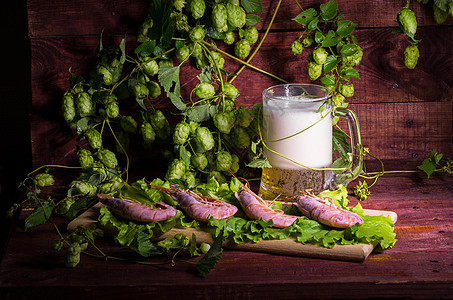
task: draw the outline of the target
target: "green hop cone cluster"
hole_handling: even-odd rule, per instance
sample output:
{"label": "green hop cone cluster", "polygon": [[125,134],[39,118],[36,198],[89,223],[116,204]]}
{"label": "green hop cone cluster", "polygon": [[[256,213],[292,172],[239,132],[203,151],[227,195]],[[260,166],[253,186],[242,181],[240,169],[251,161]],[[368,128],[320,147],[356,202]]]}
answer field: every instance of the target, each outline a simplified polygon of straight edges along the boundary
{"label": "green hop cone cluster", "polygon": [[214,114],[213,119],[214,124],[218,130],[222,133],[229,134],[235,123],[235,115],[233,111],[224,112],[220,111]]}
{"label": "green hop cone cluster", "polygon": [[181,11],[184,7],[186,3],[185,0],[173,0],[173,5],[176,10]]}
{"label": "green hop cone cluster", "polygon": [[223,37],[223,42],[228,45],[232,45],[235,41],[234,33],[232,32],[227,32],[225,35],[224,39]]}
{"label": "green hop cone cluster", "polygon": [[416,66],[420,55],[419,53],[418,46],[416,45],[408,45],[405,50],[404,53],[404,62],[405,66],[409,69],[414,69]]}
{"label": "green hop cone cluster", "polygon": [[341,84],[339,88],[339,92],[345,97],[352,97],[354,94],[354,88],[353,84],[349,83],[344,83],[346,84]]}
{"label": "green hop cone cluster", "polygon": [[259,37],[259,34],[257,28],[254,26],[248,26],[244,31],[244,38],[251,44],[252,44],[256,43]]}
{"label": "green hop cone cluster", "polygon": [[76,111],[74,98],[72,94],[67,92],[63,95],[63,99],[62,106],[63,116],[66,122],[72,122],[76,115]]}
{"label": "green hop cone cluster", "polygon": [[75,99],[76,109],[79,115],[82,117],[89,115],[92,111],[92,101],[90,95],[86,92],[80,92],[75,95]]}
{"label": "green hop cone cluster", "polygon": [[187,142],[188,139],[190,134],[190,127],[188,123],[184,122],[181,122],[177,124],[174,130],[173,137],[173,142],[178,145],[181,145]]}
{"label": "green hop cone cluster", "polygon": [[235,126],[231,131],[231,135],[233,143],[236,147],[241,149],[246,148],[250,145],[250,137],[245,128],[239,126]]}
{"label": "green hop cone cluster", "polygon": [[125,116],[121,118],[120,122],[120,126],[122,130],[128,133],[134,133],[137,131],[138,125],[135,119],[131,116]]}
{"label": "green hop cone cluster", "polygon": [[151,18],[147,18],[141,25],[138,31],[137,40],[139,42],[146,42],[150,40],[149,36],[148,35],[148,31],[153,27],[154,23],[152,19]]}
{"label": "green hop cone cluster", "polygon": [[295,40],[291,45],[291,50],[294,55],[298,55],[302,54],[304,47],[302,43],[298,40]]}
{"label": "green hop cone cluster", "polygon": [[72,243],[68,248],[65,258],[65,265],[72,268],[76,266],[77,266],[80,261],[80,254],[82,250],[82,249],[79,243]]}
{"label": "green hop cone cluster", "polygon": [[182,62],[187,60],[190,56],[190,51],[188,46],[186,45],[184,45],[176,51],[176,55],[178,59]]}
{"label": "green hop cone cluster", "polygon": [[354,50],[354,54],[347,56],[343,58],[343,62],[351,67],[359,65],[363,57],[363,49],[358,45],[354,45],[352,49],[353,52]]}
{"label": "green hop cone cluster", "polygon": [[96,70],[98,75],[101,76],[103,83],[108,86],[112,84],[113,82],[113,75],[105,66],[99,65],[98,65]]}
{"label": "green hop cone cluster", "polygon": [[198,142],[201,146],[204,151],[208,151],[212,149],[213,148],[215,144],[213,136],[209,128],[202,126],[201,126],[196,129],[195,133],[195,137]]}
{"label": "green hop cone cluster", "polygon": [[328,54],[328,53],[323,47],[319,47],[314,50],[313,51],[312,56],[313,54],[314,63],[315,61],[318,65],[322,65],[326,62]]}
{"label": "green hop cone cluster", "polygon": [[246,21],[246,13],[244,9],[235,1],[230,0],[226,5],[227,15],[228,19],[228,24],[233,28],[241,28],[245,25]]}
{"label": "green hop cone cluster", "polygon": [[225,62],[225,60],[222,54],[218,52],[212,51],[210,54],[209,59],[211,66],[215,67],[213,68],[223,69]]}
{"label": "green hop cone cluster", "polygon": [[140,132],[144,146],[146,147],[144,148],[149,148],[154,142],[156,138],[156,134],[154,129],[150,123],[146,121],[144,121],[141,126],[140,128]]}
{"label": "green hop cone cluster", "polygon": [[207,167],[208,163],[208,161],[206,157],[203,153],[195,153],[191,158],[191,163],[195,169],[200,170],[200,171],[205,169]]}
{"label": "green hop cone cluster", "polygon": [[[433,7],[433,16],[436,22],[436,23],[440,24],[444,23],[447,19],[449,15],[447,11],[442,10],[439,6],[434,4]],[[450,3],[451,5],[451,2]]]}
{"label": "green hop cone cluster", "polygon": [[84,134],[90,146],[94,149],[98,149],[102,147],[102,136],[100,133],[100,132],[93,128],[88,128],[90,129],[86,130]]}
{"label": "green hop cone cluster", "polygon": [[406,7],[405,7],[398,13],[397,18],[398,23],[401,25],[405,33],[413,37],[415,35],[417,28],[417,21],[415,15],[413,11]]}
{"label": "green hop cone cluster", "polygon": [[191,29],[189,33],[189,37],[192,42],[198,42],[204,39],[205,37],[205,30],[202,25],[197,25]]}
{"label": "green hop cone cluster", "polygon": [[70,188],[74,189],[76,194],[85,194],[93,196],[96,195],[97,191],[97,187],[94,185],[87,182],[82,181],[78,180],[71,181]]}
{"label": "green hop cone cluster", "polygon": [[209,83],[205,82],[202,82],[197,84],[194,90],[195,90],[195,93],[199,98],[204,99],[213,97],[215,94],[215,89],[213,85]]}
{"label": "green hop cone cluster", "polygon": [[179,159],[173,159],[170,164],[167,170],[165,177],[167,180],[170,179],[181,179],[184,175],[186,171],[186,166],[185,162]]}
{"label": "green hop cone cluster", "polygon": [[142,67],[145,73],[149,76],[153,76],[157,74],[159,70],[159,66],[155,59],[152,59],[152,58],[148,56],[143,59]]}
{"label": "green hop cone cluster", "polygon": [[233,100],[237,98],[239,96],[239,92],[237,88],[232,84],[228,82],[225,82],[223,86],[223,91],[226,97]]}
{"label": "green hop cone cluster", "polygon": [[147,83],[143,83],[139,82],[133,86],[133,94],[137,97],[135,98],[139,98],[139,99],[148,97],[149,93],[149,90],[146,84]]}
{"label": "green hop cone cluster", "polygon": [[228,17],[227,10],[224,4],[222,3],[218,3],[220,4],[214,4],[212,10],[212,22],[215,29],[219,32],[226,32],[228,29]]}
{"label": "green hop cone cluster", "polygon": [[251,50],[251,46],[248,40],[246,39],[242,39],[235,43],[234,51],[236,56],[242,59],[246,58],[249,54]]}
{"label": "green hop cone cluster", "polygon": [[[409,69],[414,69],[416,66],[420,55],[417,44],[420,41],[415,39],[415,35],[417,30],[417,21],[414,12],[408,8],[409,3],[398,13],[397,17],[397,21],[402,32],[408,36],[410,45],[405,48],[404,55],[404,62],[405,66]],[[438,6],[434,5],[434,16],[440,16],[436,13]]]}
{"label": "green hop cone cluster", "polygon": [[223,171],[228,172],[230,169],[233,161],[230,153],[226,151],[220,151],[217,153],[216,160],[216,167],[217,171]]}
{"label": "green hop cone cluster", "polygon": [[99,151],[98,151],[97,155],[99,159],[105,167],[110,168],[116,168],[118,165],[118,161],[115,154],[111,151],[107,149],[103,149]]}
{"label": "green hop cone cluster", "polygon": [[38,174],[34,177],[34,181],[37,186],[43,187],[50,186],[54,184],[54,178],[51,174],[45,173],[40,173],[42,174]]}
{"label": "green hop cone cluster", "polygon": [[146,121],[150,123],[155,132],[157,139],[161,141],[165,141],[171,138],[171,132],[170,125],[166,117],[162,111],[160,110],[156,110],[149,113],[148,121],[147,119]]}
{"label": "green hop cone cluster", "polygon": [[204,14],[206,9],[206,5],[204,0],[191,0],[190,3],[190,10],[192,15],[194,19],[200,19]]}
{"label": "green hop cone cluster", "polygon": [[310,61],[308,65],[308,70],[309,78],[314,81],[315,80],[319,78],[322,74],[323,66],[313,61]]}
{"label": "green hop cone cluster", "polygon": [[112,94],[113,95],[107,95],[105,98],[104,102],[106,103],[105,105],[105,109],[107,117],[111,119],[118,117],[119,113],[119,108],[118,101],[116,96]]}
{"label": "green hop cone cluster", "polygon": [[236,118],[238,125],[244,128],[245,128],[249,127],[252,121],[252,115],[250,111],[250,110],[247,109],[242,107],[236,111]]}
{"label": "green hop cone cluster", "polygon": [[87,170],[91,169],[94,165],[94,159],[92,154],[89,150],[85,149],[82,148],[77,151],[77,154],[80,166],[83,168],[81,169]]}

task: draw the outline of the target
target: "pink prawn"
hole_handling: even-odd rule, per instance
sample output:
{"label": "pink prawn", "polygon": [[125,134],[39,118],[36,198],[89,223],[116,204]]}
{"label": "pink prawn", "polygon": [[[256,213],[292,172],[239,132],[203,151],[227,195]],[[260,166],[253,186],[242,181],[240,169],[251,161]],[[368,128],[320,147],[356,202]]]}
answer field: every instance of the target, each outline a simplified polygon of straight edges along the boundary
{"label": "pink prawn", "polygon": [[151,205],[144,204],[136,200],[127,198],[118,198],[114,197],[104,194],[98,194],[98,199],[105,205],[114,213],[126,219],[135,221],[148,222],[157,222],[166,220],[171,218],[175,216],[177,212],[175,208],[171,206],[161,202],[156,202]]}
{"label": "pink prawn", "polygon": [[294,204],[304,215],[311,219],[313,219],[325,225],[338,228],[349,228],[357,223],[362,224],[363,222],[362,218],[357,214],[337,206],[326,198],[321,198],[307,192],[306,194],[296,197]]}
{"label": "pink prawn", "polygon": [[231,217],[237,212],[238,208],[233,205],[211,197],[200,195],[190,190],[182,189],[174,187],[172,188],[167,188],[151,185],[152,188],[157,189],[170,195],[191,218],[201,221],[207,222],[210,215],[215,219],[225,219]]}
{"label": "pink prawn", "polygon": [[250,188],[244,186],[240,191],[235,193],[236,198],[240,203],[243,209],[247,216],[251,219],[258,220],[261,218],[266,221],[272,220],[274,227],[285,228],[291,225],[299,217],[285,214],[283,212],[273,209],[268,206],[267,202],[253,192]]}

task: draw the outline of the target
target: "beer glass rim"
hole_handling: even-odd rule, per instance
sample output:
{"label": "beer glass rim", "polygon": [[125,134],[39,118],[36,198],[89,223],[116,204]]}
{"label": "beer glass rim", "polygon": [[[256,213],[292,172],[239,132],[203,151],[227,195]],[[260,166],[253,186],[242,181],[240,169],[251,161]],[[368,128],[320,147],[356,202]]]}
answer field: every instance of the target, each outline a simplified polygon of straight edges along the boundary
{"label": "beer glass rim", "polygon": [[[308,87],[316,89],[324,93],[324,95],[317,96],[313,94],[311,99],[304,98],[304,102],[312,102],[323,101],[328,99],[332,96],[332,92],[327,88],[323,86],[317,84],[305,83],[287,83],[285,84],[280,84],[269,87],[264,90],[262,94],[264,97],[275,100],[294,102],[299,101],[293,98],[299,97],[296,95],[292,96],[288,96],[285,98],[282,96],[275,96],[272,90],[279,89],[286,89],[292,86],[295,87]],[[307,96],[305,95],[298,95],[301,96]]]}

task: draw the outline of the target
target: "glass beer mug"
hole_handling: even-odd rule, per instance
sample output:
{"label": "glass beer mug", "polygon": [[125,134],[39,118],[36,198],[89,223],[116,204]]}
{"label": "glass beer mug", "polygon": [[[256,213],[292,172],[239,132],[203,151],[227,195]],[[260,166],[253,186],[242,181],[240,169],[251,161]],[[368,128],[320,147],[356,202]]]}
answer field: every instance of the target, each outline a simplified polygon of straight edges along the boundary
{"label": "glass beer mug", "polygon": [[[362,170],[361,141],[359,127],[356,116],[351,110],[343,108],[334,108],[331,99],[332,94],[330,90],[322,86],[311,84],[283,84],[271,87],[263,91],[263,139],[266,146],[265,154],[272,168],[264,168],[262,174],[259,193],[266,199],[273,199],[278,196],[283,197],[293,197],[308,189],[315,193],[328,189],[334,189],[340,184],[346,184],[356,178]],[[332,135],[333,131],[332,120],[336,117],[346,117],[349,126],[352,154],[352,163],[343,171],[332,168]]]}

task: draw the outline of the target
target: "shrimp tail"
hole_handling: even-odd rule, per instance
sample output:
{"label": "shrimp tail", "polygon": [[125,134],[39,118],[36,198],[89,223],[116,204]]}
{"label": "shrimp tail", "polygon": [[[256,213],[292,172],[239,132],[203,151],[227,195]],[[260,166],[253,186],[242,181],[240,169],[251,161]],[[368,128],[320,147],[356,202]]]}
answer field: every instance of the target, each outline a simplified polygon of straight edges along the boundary
{"label": "shrimp tail", "polygon": [[164,203],[160,202],[156,202],[151,205],[144,204],[136,200],[128,198],[120,198],[114,197],[104,194],[98,194],[97,197],[109,210],[123,218],[130,220],[144,222],[157,222],[167,220],[175,216],[176,216],[177,210],[173,207]]}
{"label": "shrimp tail", "polygon": [[231,217],[237,212],[238,208],[233,205],[220,200],[198,194],[192,191],[175,187],[171,188],[167,188],[151,185],[151,187],[168,194],[173,198],[190,217],[196,220],[208,222],[209,215],[215,219],[225,219]]}
{"label": "shrimp tail", "polygon": [[266,221],[271,220],[273,221],[273,226],[280,228],[285,228],[291,225],[299,217],[282,213],[284,212],[277,211],[267,206],[266,202],[247,187],[243,186],[243,187],[240,191],[235,193],[235,196],[241,205],[245,213],[250,219],[257,220],[261,218]]}

